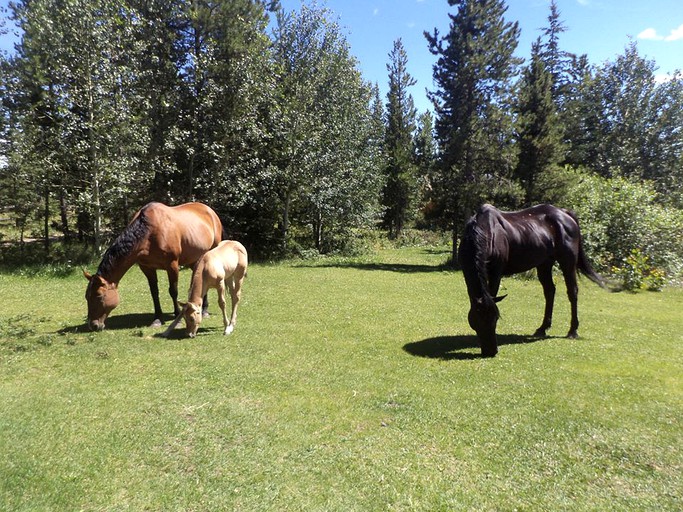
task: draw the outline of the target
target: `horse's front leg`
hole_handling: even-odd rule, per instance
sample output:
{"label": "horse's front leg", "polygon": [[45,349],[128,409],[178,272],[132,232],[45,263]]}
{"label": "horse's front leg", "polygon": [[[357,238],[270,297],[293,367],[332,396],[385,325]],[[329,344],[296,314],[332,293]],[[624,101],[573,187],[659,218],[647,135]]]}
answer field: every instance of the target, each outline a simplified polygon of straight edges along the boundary
{"label": "horse's front leg", "polygon": [[537,276],[542,286],[545,300],[545,308],[543,320],[541,325],[534,334],[534,336],[542,337],[546,337],[546,331],[551,327],[552,323],[554,300],[556,289],[552,275],[553,261],[548,264],[545,264],[537,268]]}
{"label": "horse's front leg", "polygon": [[208,311],[209,304],[208,293],[208,292],[204,295],[202,303],[202,317],[207,319],[210,315]]}
{"label": "horse's front leg", "polygon": [[178,298],[178,292],[179,266],[178,261],[173,261],[167,269],[167,273],[169,282],[169,294],[172,300],[174,308],[174,316],[177,317],[180,313],[181,309],[179,306],[177,298]]}
{"label": "horse's front leg", "polygon": [[[203,296],[202,301],[202,318],[208,318],[210,315],[208,310],[209,306],[209,303],[208,292]],[[192,271],[194,276],[194,273],[198,263],[198,261],[193,265],[191,267]]]}
{"label": "horse's front leg", "polygon": [[150,267],[140,266],[143,273],[147,278],[154,305],[154,319],[151,325],[153,327],[157,327],[161,326],[162,312],[159,297],[158,281],[156,269]]}

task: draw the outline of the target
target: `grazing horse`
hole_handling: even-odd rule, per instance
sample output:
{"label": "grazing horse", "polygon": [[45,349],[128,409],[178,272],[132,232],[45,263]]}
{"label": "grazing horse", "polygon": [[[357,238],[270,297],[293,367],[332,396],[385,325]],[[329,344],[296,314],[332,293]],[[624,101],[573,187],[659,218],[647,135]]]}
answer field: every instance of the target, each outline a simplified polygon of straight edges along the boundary
{"label": "grazing horse", "polygon": [[[162,335],[168,336],[184,316],[186,324],[186,332],[190,338],[194,338],[201,322],[202,316],[201,311],[202,299],[211,287],[218,290],[218,301],[223,314],[224,330],[224,335],[230,334],[234,329],[236,322],[238,304],[240,300],[242,284],[247,272],[248,260],[247,252],[243,245],[235,241],[222,241],[218,246],[204,254],[193,269],[188,300],[186,304],[181,304],[182,310],[173,322]],[[229,323],[226,311],[225,289],[226,282],[231,294],[232,304],[231,317]]]}
{"label": "grazing horse", "polygon": [[166,269],[169,281],[169,292],[173,301],[175,316],[180,310],[177,300],[177,285],[180,266],[193,266],[205,252],[218,245],[222,237],[222,224],[215,212],[203,203],[188,203],[173,207],[152,201],[139,210],[126,228],[106,251],[96,273],[92,275],[84,270],[84,275],[88,280],[85,297],[88,305],[88,324],[91,330],[103,330],[108,315],[119,303],[118,283],[125,274],[136,262],[147,278],[154,305],[154,327],[162,324],[162,312],[160,304],[156,269]]}
{"label": "grazing horse", "polygon": [[496,303],[505,298],[497,296],[502,276],[507,276],[536,268],[538,277],[543,289],[545,300],[545,312],[541,326],[535,331],[535,336],[545,337],[547,329],[551,327],[555,289],[552,274],[553,265],[557,261],[563,274],[571,307],[571,322],[567,338],[576,338],[578,325],[577,304],[578,291],[577,278],[577,269],[604,288],[604,280],[591,268],[584,251],[577,217],[573,212],[547,204],[539,205],[516,212],[503,212],[485,203],[467,222],[458,253],[458,258],[465,279],[471,306],[468,316],[469,325],[478,335],[483,357],[493,357],[497,354],[496,326],[500,314]]}

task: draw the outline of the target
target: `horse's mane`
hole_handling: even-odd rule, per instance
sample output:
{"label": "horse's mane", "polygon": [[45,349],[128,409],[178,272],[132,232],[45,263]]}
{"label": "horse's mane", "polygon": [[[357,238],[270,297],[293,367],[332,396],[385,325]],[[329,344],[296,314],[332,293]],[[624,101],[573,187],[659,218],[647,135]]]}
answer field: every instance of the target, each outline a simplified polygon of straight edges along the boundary
{"label": "horse's mane", "polygon": [[109,276],[122,259],[127,257],[144,238],[148,235],[149,229],[149,222],[145,212],[147,207],[143,207],[134,219],[116,239],[110,247],[106,251],[97,270],[97,274],[104,276]]}
{"label": "horse's mane", "polygon": [[466,224],[461,243],[459,258],[467,282],[476,281],[481,291],[481,296],[484,301],[496,308],[494,299],[491,295],[488,288],[488,276],[487,265],[490,253],[490,248],[492,244],[492,235],[490,227],[487,222],[488,231],[481,225],[483,208],[480,208],[477,213],[470,218]]}

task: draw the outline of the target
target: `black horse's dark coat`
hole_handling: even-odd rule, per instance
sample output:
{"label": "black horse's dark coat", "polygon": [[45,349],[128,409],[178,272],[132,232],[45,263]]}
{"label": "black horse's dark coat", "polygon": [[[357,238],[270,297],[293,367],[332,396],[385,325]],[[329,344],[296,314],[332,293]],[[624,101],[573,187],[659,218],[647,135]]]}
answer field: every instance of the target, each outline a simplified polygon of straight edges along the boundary
{"label": "black horse's dark coat", "polygon": [[468,318],[471,327],[476,331],[481,343],[482,355],[493,356],[497,353],[496,328],[499,312],[496,303],[504,298],[497,295],[502,277],[536,268],[543,289],[546,302],[543,322],[535,334],[543,337],[551,325],[555,287],[552,277],[552,267],[557,261],[563,273],[571,306],[571,323],[568,337],[576,337],[578,325],[577,306],[578,287],[577,282],[577,269],[599,285],[604,286],[603,278],[592,269],[585,255],[577,218],[573,212],[545,204],[514,212],[503,212],[486,203],[468,220],[459,248],[458,257],[466,283],[471,306]]}

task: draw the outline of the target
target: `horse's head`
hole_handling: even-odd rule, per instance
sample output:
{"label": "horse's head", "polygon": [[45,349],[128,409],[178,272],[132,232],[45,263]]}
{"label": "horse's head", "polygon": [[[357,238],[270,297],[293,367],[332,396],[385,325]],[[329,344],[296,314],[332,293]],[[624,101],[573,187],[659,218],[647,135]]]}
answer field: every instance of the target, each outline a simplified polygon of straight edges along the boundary
{"label": "horse's head", "polygon": [[202,319],[202,306],[198,306],[191,302],[186,303],[179,303],[182,308],[182,312],[186,325],[186,334],[191,338],[195,337]]}
{"label": "horse's head", "polygon": [[477,298],[471,301],[471,307],[468,316],[468,320],[471,328],[476,332],[481,344],[482,355],[486,357],[494,357],[497,353],[497,348],[496,327],[500,314],[496,303],[506,297],[504,296],[492,298],[489,296],[488,300],[484,298]]}
{"label": "horse's head", "polygon": [[117,285],[108,281],[98,274],[92,275],[84,270],[83,273],[88,282],[85,295],[88,309],[88,325],[91,330],[96,331],[100,331],[104,329],[105,325],[105,321],[112,310],[118,306],[120,300]]}

